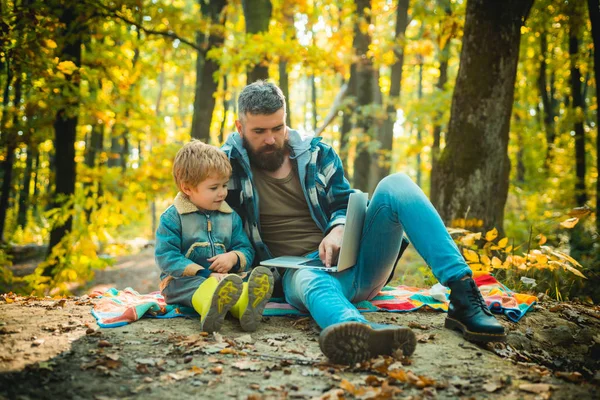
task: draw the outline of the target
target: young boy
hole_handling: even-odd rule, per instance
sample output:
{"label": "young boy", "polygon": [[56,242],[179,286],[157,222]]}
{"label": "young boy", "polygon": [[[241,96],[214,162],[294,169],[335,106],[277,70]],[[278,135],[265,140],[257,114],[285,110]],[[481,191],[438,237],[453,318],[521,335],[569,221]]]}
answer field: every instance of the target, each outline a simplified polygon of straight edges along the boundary
{"label": "young boy", "polygon": [[179,304],[194,308],[201,315],[202,331],[214,332],[219,330],[228,311],[240,320],[242,329],[246,331],[255,331],[261,319],[263,310],[273,291],[273,277],[269,269],[262,267],[254,267],[246,283],[239,276],[231,273],[242,273],[253,263],[254,251],[243,229],[241,218],[234,212],[224,200],[227,194],[227,186],[232,170],[227,156],[217,148],[193,139],[179,150],[173,163],[173,176],[180,191],[171,206],[161,215],[156,237],[155,255],[157,264],[162,269],[160,289],[168,304]]}

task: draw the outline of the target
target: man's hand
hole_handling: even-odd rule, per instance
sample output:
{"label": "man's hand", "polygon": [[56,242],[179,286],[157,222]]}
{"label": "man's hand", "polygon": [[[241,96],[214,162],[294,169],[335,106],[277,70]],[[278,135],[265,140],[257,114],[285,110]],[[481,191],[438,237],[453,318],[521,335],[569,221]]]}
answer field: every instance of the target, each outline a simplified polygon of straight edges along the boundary
{"label": "man's hand", "polygon": [[207,261],[212,263],[209,269],[215,272],[220,273],[227,273],[236,265],[238,260],[238,256],[233,252],[226,252],[228,253],[221,254],[207,259]]}
{"label": "man's hand", "polygon": [[331,230],[327,236],[323,239],[319,246],[319,256],[321,260],[325,265],[325,266],[330,267],[333,263],[337,262],[342,241],[344,230],[344,225],[338,225],[331,229]]}

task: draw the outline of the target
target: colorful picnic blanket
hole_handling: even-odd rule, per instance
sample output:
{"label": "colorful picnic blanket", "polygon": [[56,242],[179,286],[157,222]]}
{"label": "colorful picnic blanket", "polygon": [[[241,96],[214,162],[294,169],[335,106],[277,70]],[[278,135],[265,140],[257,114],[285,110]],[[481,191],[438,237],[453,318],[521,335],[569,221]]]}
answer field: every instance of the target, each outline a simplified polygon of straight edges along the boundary
{"label": "colorful picnic blanket", "polygon": [[[147,294],[141,294],[130,288],[122,290],[112,288],[104,292],[95,292],[90,296],[98,298],[93,306],[92,313],[97,320],[98,325],[105,328],[121,326],[135,321],[143,317],[165,318],[184,317],[198,317],[197,313],[191,308],[166,304],[162,295],[158,292]],[[392,287],[386,285],[373,300],[360,302],[355,305],[362,312],[374,312],[378,311],[397,312],[412,312],[424,307],[447,312],[449,293],[448,289],[438,284],[428,289],[404,286]],[[537,300],[535,296],[513,292],[490,275],[481,275],[474,278],[489,308],[496,313],[503,313],[510,321],[517,322],[533,307]],[[308,315],[287,304],[281,299],[273,299],[267,305],[264,312],[264,316],[277,316]]]}

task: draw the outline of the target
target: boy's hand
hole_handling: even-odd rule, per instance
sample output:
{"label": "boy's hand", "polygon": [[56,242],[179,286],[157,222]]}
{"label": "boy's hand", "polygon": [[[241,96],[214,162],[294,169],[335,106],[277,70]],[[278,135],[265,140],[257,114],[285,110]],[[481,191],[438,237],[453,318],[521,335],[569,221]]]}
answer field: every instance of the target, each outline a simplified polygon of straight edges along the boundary
{"label": "boy's hand", "polygon": [[238,260],[238,256],[233,252],[226,252],[228,253],[221,254],[210,258],[206,260],[212,263],[209,269],[215,272],[220,273],[227,273],[236,265]]}

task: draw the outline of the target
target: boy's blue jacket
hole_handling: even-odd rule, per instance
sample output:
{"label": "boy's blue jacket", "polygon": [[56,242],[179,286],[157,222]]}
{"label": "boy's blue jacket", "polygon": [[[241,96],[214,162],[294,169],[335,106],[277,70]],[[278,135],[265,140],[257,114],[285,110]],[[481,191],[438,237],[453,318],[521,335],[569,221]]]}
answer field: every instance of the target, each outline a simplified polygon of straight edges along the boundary
{"label": "boy's blue jacket", "polygon": [[240,272],[252,265],[255,253],[242,226],[240,216],[236,214],[225,201],[217,211],[205,211],[198,208],[182,193],[178,193],[173,203],[161,216],[156,235],[156,243],[155,254],[156,262],[161,270],[161,290],[165,288],[170,280],[195,275],[199,272],[208,275],[210,263],[207,259],[219,254],[231,251],[235,252],[239,259],[238,264],[230,272]]}
{"label": "boy's blue jacket", "polygon": [[[316,137],[302,138],[297,131],[289,129],[290,157],[295,164],[306,200],[315,223],[322,230],[325,236],[335,225],[345,224],[347,206],[350,195],[353,191],[344,175],[342,162],[331,146],[321,142],[321,138]],[[252,180],[252,173],[247,153],[243,146],[242,139],[238,133],[233,133],[228,138],[222,148],[228,156],[232,164],[233,172],[229,184],[227,202],[241,216],[244,223],[244,228],[257,253],[257,262],[267,259],[272,258],[268,248],[261,238],[260,233],[259,199]]]}

